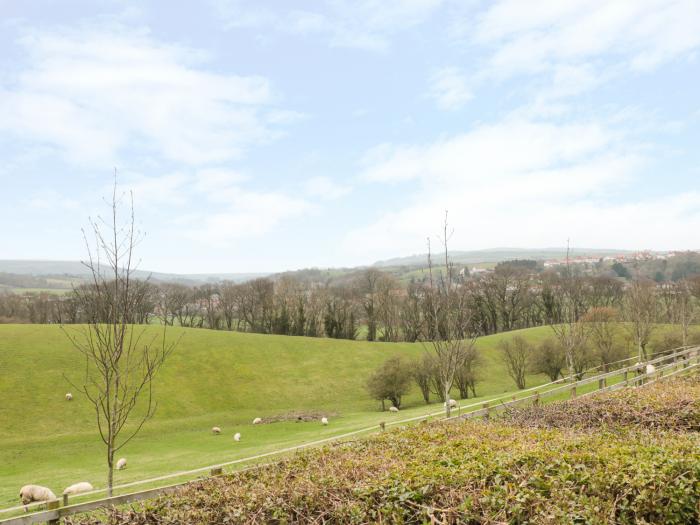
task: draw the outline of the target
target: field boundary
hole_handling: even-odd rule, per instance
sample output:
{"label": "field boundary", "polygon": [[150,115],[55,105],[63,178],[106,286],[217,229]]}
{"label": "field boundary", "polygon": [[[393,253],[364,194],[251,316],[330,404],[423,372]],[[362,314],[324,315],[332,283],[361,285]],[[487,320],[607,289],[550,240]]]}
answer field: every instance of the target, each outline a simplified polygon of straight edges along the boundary
{"label": "field boundary", "polygon": [[[700,366],[700,345],[678,349],[645,362],[642,367],[648,364],[654,365],[655,369],[651,374],[636,364],[556,386],[565,380],[559,380],[512,394],[462,406],[457,409],[458,414],[448,419],[454,420],[459,418],[468,419],[481,417],[487,421],[493,412],[524,403],[540,404],[543,399],[565,395],[571,398],[582,397],[599,392],[610,391],[631,386],[644,386],[672,376],[686,373]],[[0,520],[0,525],[31,525],[44,522],[57,525],[62,517],[130,503],[169,493],[196,480],[183,482],[86,502],[69,506],[67,498],[22,506],[0,509],[0,514],[45,506],[46,510]],[[390,421],[317,440],[213,465],[128,483],[113,487],[118,490],[196,474],[207,473],[212,477],[223,475],[225,467],[259,460],[326,444],[373,431],[380,431],[389,426],[401,425],[442,415],[444,410],[395,421]],[[581,388],[597,383],[593,391],[582,393]],[[107,489],[100,489],[79,495],[84,496],[103,493]],[[243,470],[260,468],[271,463],[255,464]],[[521,398],[517,394],[527,394]],[[462,411],[474,408],[466,413]]]}

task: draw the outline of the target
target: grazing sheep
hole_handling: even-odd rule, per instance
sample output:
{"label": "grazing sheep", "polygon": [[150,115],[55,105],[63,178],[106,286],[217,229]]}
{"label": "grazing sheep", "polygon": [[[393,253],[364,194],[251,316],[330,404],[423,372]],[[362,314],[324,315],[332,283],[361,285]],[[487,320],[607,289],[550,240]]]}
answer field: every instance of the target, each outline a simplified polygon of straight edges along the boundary
{"label": "grazing sheep", "polygon": [[[449,399],[449,404],[450,408],[457,408],[458,404],[456,400],[452,399]],[[446,407],[447,406],[447,402],[446,402],[442,405]]]}
{"label": "grazing sheep", "polygon": [[637,361],[634,365],[634,368],[636,372],[638,375],[642,375],[644,372],[644,366],[642,363],[638,362]]}
{"label": "grazing sheep", "polygon": [[399,412],[399,408],[398,408],[394,406],[390,406],[392,407],[389,407],[389,411],[392,412]]}
{"label": "grazing sheep", "polygon": [[329,424],[328,418],[326,417],[322,417],[321,420],[322,425],[324,425],[325,426]]}
{"label": "grazing sheep", "polygon": [[92,485],[88,482],[80,482],[72,485],[68,487],[63,491],[63,495],[73,495],[91,491],[94,490]]}
{"label": "grazing sheep", "polygon": [[656,369],[654,365],[650,364],[647,364],[646,367],[646,374],[651,374],[655,373]]}
{"label": "grazing sheep", "polygon": [[241,437],[241,435],[240,433],[236,433],[233,438],[236,442],[240,441]]}
{"label": "grazing sheep", "polygon": [[254,426],[255,425],[260,424],[262,423],[262,419],[260,417],[256,417],[253,421]]}
{"label": "grazing sheep", "polygon": [[73,398],[72,393],[68,392],[65,396],[66,401],[72,401]]}
{"label": "grazing sheep", "polygon": [[37,502],[55,500],[56,498],[55,494],[48,488],[42,486],[30,484],[22,487],[19,494],[20,499],[23,505],[27,505],[33,502]]}
{"label": "grazing sheep", "polygon": [[121,458],[117,461],[116,465],[116,469],[119,470],[123,470],[125,467],[126,469],[127,462],[126,458]]}
{"label": "grazing sheep", "polygon": [[217,435],[221,433],[221,431],[220,427],[214,426],[211,430],[213,434]]}

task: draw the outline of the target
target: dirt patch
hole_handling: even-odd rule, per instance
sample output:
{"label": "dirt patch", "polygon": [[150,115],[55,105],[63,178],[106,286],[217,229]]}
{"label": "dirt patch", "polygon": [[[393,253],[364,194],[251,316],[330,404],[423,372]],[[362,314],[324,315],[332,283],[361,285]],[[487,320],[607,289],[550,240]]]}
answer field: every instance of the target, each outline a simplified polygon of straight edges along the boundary
{"label": "dirt patch", "polygon": [[319,421],[324,417],[331,418],[337,416],[337,412],[304,411],[303,411],[296,412],[290,412],[286,413],[263,418],[261,424],[268,424],[272,423],[293,421],[298,422],[304,422]]}

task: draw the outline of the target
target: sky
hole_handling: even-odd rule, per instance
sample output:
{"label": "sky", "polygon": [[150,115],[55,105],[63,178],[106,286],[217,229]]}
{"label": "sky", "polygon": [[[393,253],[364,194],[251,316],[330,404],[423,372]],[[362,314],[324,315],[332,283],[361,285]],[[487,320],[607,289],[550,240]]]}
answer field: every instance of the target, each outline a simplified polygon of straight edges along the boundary
{"label": "sky", "polygon": [[132,192],[138,226],[146,234],[137,251],[142,269],[180,273],[281,271],[307,267],[352,266],[425,251],[427,238],[435,242],[447,209],[453,250],[563,246],[568,238],[574,247],[671,250],[700,249],[700,2],[696,0],[269,0],[141,1],[0,1],[0,259],[78,260],[86,256],[80,229],[105,212],[115,173],[121,191]]}

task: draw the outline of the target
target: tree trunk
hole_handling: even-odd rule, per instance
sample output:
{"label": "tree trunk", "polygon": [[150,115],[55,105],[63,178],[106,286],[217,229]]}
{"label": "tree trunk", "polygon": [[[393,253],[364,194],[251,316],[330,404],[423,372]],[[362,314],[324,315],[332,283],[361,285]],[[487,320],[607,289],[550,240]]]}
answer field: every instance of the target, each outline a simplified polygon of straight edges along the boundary
{"label": "tree trunk", "polygon": [[446,418],[449,418],[451,414],[450,397],[450,389],[448,384],[447,383],[444,385],[445,399]]}
{"label": "tree trunk", "polygon": [[113,492],[113,484],[114,462],[114,452],[111,446],[108,449],[108,466],[107,489],[107,496],[112,498]]}

